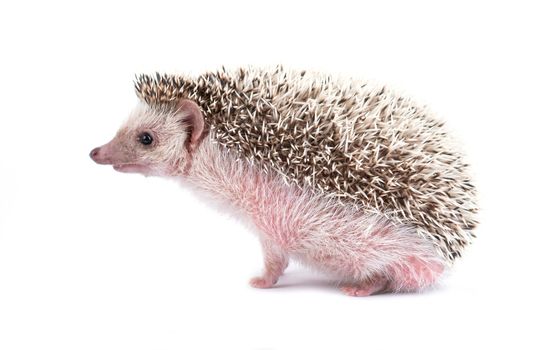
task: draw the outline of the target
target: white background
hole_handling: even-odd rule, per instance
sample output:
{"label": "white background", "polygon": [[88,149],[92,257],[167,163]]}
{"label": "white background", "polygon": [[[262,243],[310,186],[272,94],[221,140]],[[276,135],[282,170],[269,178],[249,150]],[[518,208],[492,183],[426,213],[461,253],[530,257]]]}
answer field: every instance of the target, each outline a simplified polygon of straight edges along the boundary
{"label": "white background", "polygon": [[[119,3],[1,2],[0,16],[0,349],[274,349],[495,348],[547,348],[547,264],[548,243],[547,137],[549,70],[547,10],[532,2],[372,2],[258,2],[196,2]],[[191,73],[250,64],[263,66],[281,63],[296,69],[306,68],[373,79],[406,92],[430,106],[454,131],[470,156],[481,197],[482,217],[477,240],[440,288],[421,295],[384,295],[357,299],[342,295],[325,278],[293,265],[273,290],[254,290],[246,282],[261,269],[262,258],[256,238],[238,222],[203,203],[172,181],[117,173],[88,159],[89,150],[109,140],[136,102],[132,84],[134,73],[161,71]]]}

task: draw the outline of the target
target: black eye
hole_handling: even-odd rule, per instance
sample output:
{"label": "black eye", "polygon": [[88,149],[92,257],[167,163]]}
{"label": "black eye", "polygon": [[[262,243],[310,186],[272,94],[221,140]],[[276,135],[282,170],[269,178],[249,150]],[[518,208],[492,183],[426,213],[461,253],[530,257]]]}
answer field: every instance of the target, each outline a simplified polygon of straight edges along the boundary
{"label": "black eye", "polygon": [[147,132],[143,132],[138,136],[139,142],[143,144],[144,145],[150,145],[153,141],[153,137]]}

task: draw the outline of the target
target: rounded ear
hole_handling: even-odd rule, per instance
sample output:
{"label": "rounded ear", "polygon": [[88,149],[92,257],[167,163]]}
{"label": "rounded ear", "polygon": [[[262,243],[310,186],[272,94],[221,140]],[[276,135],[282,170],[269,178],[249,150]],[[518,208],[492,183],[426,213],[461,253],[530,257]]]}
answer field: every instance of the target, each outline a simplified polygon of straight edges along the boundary
{"label": "rounded ear", "polygon": [[177,114],[181,116],[181,121],[190,127],[190,143],[193,147],[197,144],[201,137],[204,131],[204,118],[202,113],[199,107],[196,103],[188,99],[184,99],[179,101],[177,107]]}

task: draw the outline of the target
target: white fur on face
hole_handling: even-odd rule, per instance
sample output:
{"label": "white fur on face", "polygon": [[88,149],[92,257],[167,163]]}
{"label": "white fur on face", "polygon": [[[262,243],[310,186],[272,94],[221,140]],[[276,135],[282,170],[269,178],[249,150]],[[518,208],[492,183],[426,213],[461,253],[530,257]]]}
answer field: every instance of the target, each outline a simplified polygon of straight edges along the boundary
{"label": "white fur on face", "polygon": [[[122,152],[126,155],[122,162],[144,166],[149,170],[146,175],[177,175],[181,173],[188,155],[185,145],[188,137],[188,126],[183,122],[181,114],[169,108],[152,108],[141,102],[131,113],[128,119],[118,132],[115,138]],[[138,138],[142,132],[147,132],[153,136],[153,143],[149,145],[142,145]]]}

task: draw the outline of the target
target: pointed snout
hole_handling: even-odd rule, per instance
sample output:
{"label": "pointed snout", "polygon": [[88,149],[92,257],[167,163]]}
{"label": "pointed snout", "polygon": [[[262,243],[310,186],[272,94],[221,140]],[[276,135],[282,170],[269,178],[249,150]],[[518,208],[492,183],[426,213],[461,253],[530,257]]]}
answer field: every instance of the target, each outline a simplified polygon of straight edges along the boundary
{"label": "pointed snout", "polygon": [[106,146],[100,146],[102,147],[97,147],[92,150],[89,155],[92,160],[99,164],[108,164],[110,163],[108,157],[105,156],[105,152],[104,147]]}
{"label": "pointed snout", "polygon": [[91,151],[89,155],[92,160],[96,161],[96,159],[99,153],[100,149],[100,147],[97,147],[95,148]]}
{"label": "pointed snout", "polygon": [[89,155],[92,160],[99,164],[108,164],[110,165],[116,162],[119,155],[117,151],[119,147],[118,148],[113,139],[112,141],[99,147],[92,149]]}

